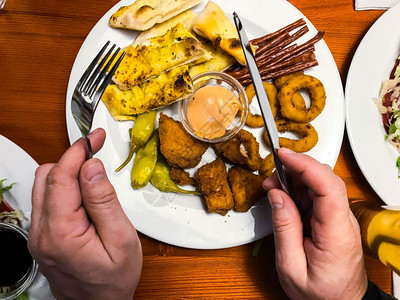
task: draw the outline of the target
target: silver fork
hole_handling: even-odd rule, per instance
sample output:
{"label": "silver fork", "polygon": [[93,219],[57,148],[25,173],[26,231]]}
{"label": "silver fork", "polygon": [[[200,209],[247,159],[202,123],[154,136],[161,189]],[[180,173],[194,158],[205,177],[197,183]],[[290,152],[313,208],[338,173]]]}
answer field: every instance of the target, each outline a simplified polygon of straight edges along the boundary
{"label": "silver fork", "polygon": [[[114,43],[107,54],[103,56],[110,42],[108,41],[93,60],[78,82],[72,96],[71,107],[72,114],[78,127],[86,141],[87,147],[87,159],[91,158],[93,154],[92,148],[90,140],[87,136],[90,132],[96,108],[101,97],[111,80],[113,75],[121,62],[125,54],[124,50],[109,72],[107,71],[120,51],[119,47],[113,54],[113,51],[116,46]],[[112,53],[112,57],[108,60],[108,59]]]}
{"label": "silver fork", "polygon": [[3,9],[5,5],[6,1],[7,0],[0,0],[0,9]]}

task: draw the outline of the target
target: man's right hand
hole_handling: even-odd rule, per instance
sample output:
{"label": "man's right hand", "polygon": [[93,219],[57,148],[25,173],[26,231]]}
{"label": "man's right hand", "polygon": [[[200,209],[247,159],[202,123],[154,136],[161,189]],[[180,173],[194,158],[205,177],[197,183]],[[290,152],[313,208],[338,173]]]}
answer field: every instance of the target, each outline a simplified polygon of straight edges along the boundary
{"label": "man's right hand", "polygon": [[[300,205],[304,223],[295,204],[289,196],[281,190],[277,176],[274,174],[264,182],[263,186],[268,192],[268,196],[272,209],[272,216],[276,253],[276,265],[282,287],[290,298],[298,300],[321,299],[354,300],[361,299],[367,290],[367,278],[364,266],[363,253],[359,226],[349,207],[345,184],[339,177],[335,175],[330,167],[322,164],[307,155],[293,152],[287,149],[281,148],[278,152],[282,162],[293,182],[296,199]],[[303,227],[311,233],[311,237],[304,237],[303,232]]]}

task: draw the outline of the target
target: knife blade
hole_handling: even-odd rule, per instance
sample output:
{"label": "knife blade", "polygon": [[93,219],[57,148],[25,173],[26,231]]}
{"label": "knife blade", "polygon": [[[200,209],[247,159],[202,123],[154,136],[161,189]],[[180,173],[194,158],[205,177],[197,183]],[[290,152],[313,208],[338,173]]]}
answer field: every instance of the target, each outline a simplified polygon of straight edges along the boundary
{"label": "knife blade", "polygon": [[252,79],[257,100],[259,104],[266,129],[271,144],[271,148],[278,177],[283,191],[290,195],[287,181],[284,172],[283,167],[278,155],[279,143],[279,137],[275,122],[269,103],[268,97],[265,91],[260,73],[248,38],[241,21],[236,12],[233,12],[233,18],[236,27],[247,64],[248,69]]}

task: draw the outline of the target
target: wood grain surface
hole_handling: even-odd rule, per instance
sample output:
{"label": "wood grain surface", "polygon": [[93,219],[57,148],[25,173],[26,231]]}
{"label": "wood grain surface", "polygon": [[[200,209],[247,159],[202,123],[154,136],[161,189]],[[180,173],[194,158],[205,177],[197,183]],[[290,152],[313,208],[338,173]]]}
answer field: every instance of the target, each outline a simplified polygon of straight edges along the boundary
{"label": "wood grain surface", "polygon": [[[12,0],[8,0],[4,10],[0,12],[0,133],[22,147],[40,164],[57,161],[69,145],[66,128],[65,111],[65,99],[69,75],[77,53],[86,36],[99,19],[117,2],[108,0],[96,1]],[[144,256],[144,265],[142,275],[135,298],[140,299],[212,298],[237,299],[259,298],[270,299],[287,299],[279,283],[274,264],[274,243],[272,235],[266,238],[257,257],[251,256],[252,244],[221,250],[194,250],[177,247],[162,243],[141,234]],[[383,11],[354,11],[353,0],[291,0],[290,2],[295,6],[320,30],[325,30],[325,40],[333,55],[344,84],[352,57],[359,43],[366,32]],[[345,134],[339,158],[334,171],[346,182],[349,198],[365,198],[371,201],[380,201],[363,176],[358,167]],[[376,259],[366,257],[365,262],[369,278],[387,292],[392,292],[391,272]]]}

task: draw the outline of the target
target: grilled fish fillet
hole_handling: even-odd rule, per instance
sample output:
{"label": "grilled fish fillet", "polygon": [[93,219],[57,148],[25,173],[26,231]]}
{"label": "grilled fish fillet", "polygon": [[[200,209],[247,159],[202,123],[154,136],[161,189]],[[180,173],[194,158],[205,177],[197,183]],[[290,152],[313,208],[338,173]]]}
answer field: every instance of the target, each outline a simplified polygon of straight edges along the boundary
{"label": "grilled fish fillet", "polygon": [[127,6],[123,6],[116,12],[112,15],[109,21],[109,26],[117,28],[126,28],[126,29],[143,31],[150,28],[157,23],[161,23],[196,5],[203,0],[137,0],[131,5]]}
{"label": "grilled fish fillet", "polygon": [[188,65],[177,67],[166,72],[139,85],[134,86],[129,90],[121,90],[115,85],[109,85],[103,94],[102,99],[114,119],[118,121],[135,119],[135,115],[160,108],[171,104],[189,95],[192,90],[192,82],[188,70]]}
{"label": "grilled fish fillet", "polygon": [[113,80],[121,90],[128,90],[137,85],[153,77],[157,76],[170,69],[184,64],[205,62],[213,57],[203,46],[195,36],[185,29],[181,23],[178,24],[172,28],[163,36],[153,38],[138,45],[131,45],[125,49],[126,54],[120,65],[113,76]]}

